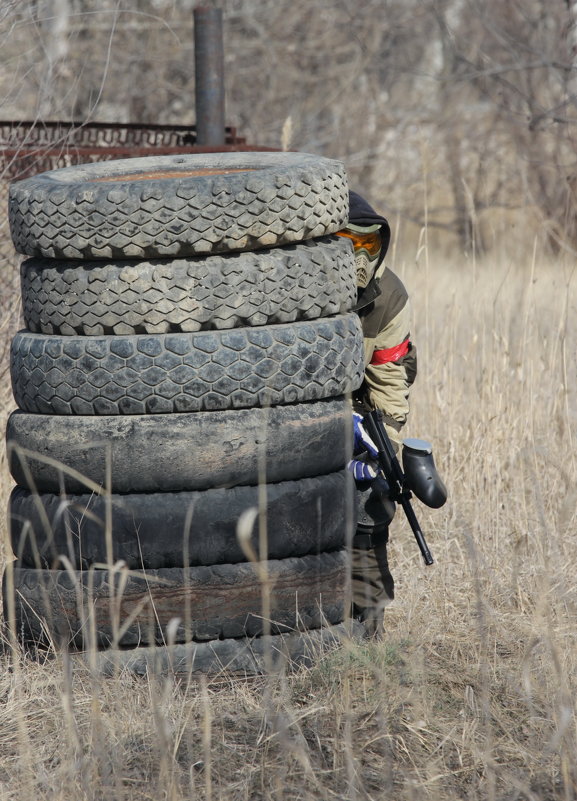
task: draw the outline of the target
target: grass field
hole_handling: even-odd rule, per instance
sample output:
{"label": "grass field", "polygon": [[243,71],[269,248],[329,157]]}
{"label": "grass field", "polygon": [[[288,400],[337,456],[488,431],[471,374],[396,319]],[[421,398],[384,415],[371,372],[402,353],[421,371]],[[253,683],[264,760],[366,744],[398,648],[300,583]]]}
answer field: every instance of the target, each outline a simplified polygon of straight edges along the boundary
{"label": "grass field", "polygon": [[[160,677],[137,678],[127,673],[105,680],[52,655],[40,664],[9,652],[0,661],[0,799],[180,800],[333,799],[544,801],[577,799],[576,670],[576,480],[575,269],[569,258],[544,258],[537,246],[533,255],[480,261],[455,257],[444,261],[426,250],[392,264],[412,293],[420,372],[414,391],[408,435],[432,439],[439,467],[449,487],[450,500],[442,510],[417,509],[436,564],[426,569],[409,530],[398,514],[392,533],[391,556],[398,597],[386,613],[386,637],[382,643],[351,644],[320,659],[312,669],[244,681],[223,677],[178,682]],[[12,405],[7,368],[7,344],[18,323],[15,289],[3,294],[0,333],[0,425],[4,425]],[[0,506],[5,509],[11,485],[4,454],[0,460]],[[6,264],[3,287],[15,285],[13,268]],[[4,514],[0,529],[6,541]]]}

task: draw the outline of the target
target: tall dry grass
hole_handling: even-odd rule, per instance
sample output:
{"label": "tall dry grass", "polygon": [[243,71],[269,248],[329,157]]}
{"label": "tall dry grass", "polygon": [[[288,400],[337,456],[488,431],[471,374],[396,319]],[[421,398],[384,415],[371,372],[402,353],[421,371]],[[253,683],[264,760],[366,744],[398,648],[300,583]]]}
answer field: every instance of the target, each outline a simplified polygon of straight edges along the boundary
{"label": "tall dry grass", "polygon": [[[241,682],[226,676],[179,682],[158,675],[139,679],[125,672],[106,680],[56,654],[38,663],[8,652],[0,661],[0,799],[127,799],[227,799],[337,799],[539,801],[577,798],[575,708],[577,660],[575,511],[577,502],[575,452],[575,265],[543,258],[537,244],[532,252],[480,262],[455,255],[450,261],[438,261],[425,244],[407,258],[393,253],[390,261],[411,291],[420,364],[408,433],[434,441],[437,461],[450,489],[450,501],[441,511],[417,510],[437,563],[425,569],[408,527],[398,516],[393,529],[391,553],[398,597],[386,613],[386,637],[382,643],[350,644],[322,658],[310,669]],[[6,378],[7,340],[15,326],[16,300],[3,297],[0,348],[2,354],[0,423],[4,424],[12,403]],[[11,482],[2,456],[0,504],[5,509]]]}

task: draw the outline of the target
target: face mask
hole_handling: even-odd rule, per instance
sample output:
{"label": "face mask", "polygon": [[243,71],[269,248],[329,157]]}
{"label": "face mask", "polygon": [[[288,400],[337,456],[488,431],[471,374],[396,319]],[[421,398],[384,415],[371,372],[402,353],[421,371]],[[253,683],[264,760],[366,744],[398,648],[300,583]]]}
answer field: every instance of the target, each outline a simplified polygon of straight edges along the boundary
{"label": "face mask", "polygon": [[372,278],[376,267],[377,259],[370,260],[366,251],[365,250],[361,250],[355,253],[355,261],[357,280],[357,287],[364,290]]}
{"label": "face mask", "polygon": [[364,289],[372,279],[379,261],[381,245],[380,225],[363,226],[351,224],[337,235],[350,239],[353,243],[358,289]]}

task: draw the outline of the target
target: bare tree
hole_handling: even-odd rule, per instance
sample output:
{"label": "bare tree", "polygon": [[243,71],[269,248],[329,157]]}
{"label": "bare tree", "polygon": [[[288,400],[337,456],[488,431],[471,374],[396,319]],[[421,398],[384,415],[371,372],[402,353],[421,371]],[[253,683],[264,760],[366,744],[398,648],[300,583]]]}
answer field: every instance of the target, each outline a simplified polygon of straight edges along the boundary
{"label": "bare tree", "polygon": [[[577,175],[575,129],[577,118],[577,0],[390,0],[317,0],[210,0],[224,12],[227,121],[253,145],[288,147],[343,159],[351,182],[383,211],[422,225],[426,197],[427,223],[451,234],[462,250],[492,246],[485,219],[497,209],[531,215],[546,227],[553,246],[577,246]],[[193,0],[147,0],[121,4],[114,0],[23,0],[16,4],[4,3],[0,17],[0,41],[3,51],[0,86],[3,117],[193,124],[194,116]]]}

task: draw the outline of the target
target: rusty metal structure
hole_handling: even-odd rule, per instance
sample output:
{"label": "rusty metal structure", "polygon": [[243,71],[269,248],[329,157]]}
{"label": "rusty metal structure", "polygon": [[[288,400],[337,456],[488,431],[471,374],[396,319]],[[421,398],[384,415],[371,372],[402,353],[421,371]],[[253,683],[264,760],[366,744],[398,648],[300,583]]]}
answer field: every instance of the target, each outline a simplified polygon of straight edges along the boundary
{"label": "rusty metal structure", "polygon": [[4,179],[17,180],[47,170],[89,162],[143,156],[198,152],[207,152],[265,150],[269,149],[246,144],[246,140],[237,136],[236,129],[231,127],[225,128],[223,145],[198,145],[196,126],[120,124],[106,123],[23,121],[0,122],[0,168]]}
{"label": "rusty metal structure", "polygon": [[18,180],[43,171],[89,162],[144,156],[204,152],[275,150],[271,148],[247,144],[245,139],[238,136],[235,128],[224,126],[224,56],[221,9],[202,7],[194,8],[196,126],[144,124],[124,124],[97,122],[36,121],[12,121],[0,122],[0,179],[7,181]]}

